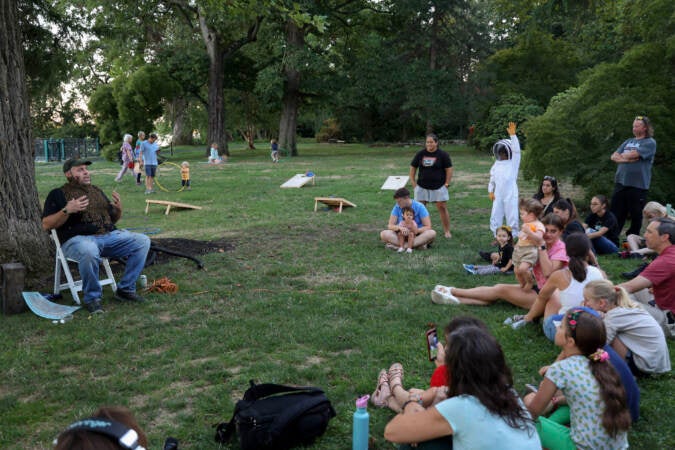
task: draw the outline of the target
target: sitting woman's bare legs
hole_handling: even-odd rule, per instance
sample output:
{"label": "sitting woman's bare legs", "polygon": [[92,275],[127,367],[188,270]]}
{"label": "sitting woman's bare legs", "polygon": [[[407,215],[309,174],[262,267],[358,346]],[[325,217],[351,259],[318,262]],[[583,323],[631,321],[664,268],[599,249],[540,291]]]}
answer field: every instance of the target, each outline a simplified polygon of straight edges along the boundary
{"label": "sitting woman's bare legs", "polygon": [[537,295],[534,290],[524,290],[517,285],[503,284],[498,284],[493,286],[482,286],[468,289],[454,288],[451,289],[451,294],[455,296],[461,303],[473,305],[488,305],[500,299],[502,299],[516,306],[527,309],[530,308],[536,299]]}

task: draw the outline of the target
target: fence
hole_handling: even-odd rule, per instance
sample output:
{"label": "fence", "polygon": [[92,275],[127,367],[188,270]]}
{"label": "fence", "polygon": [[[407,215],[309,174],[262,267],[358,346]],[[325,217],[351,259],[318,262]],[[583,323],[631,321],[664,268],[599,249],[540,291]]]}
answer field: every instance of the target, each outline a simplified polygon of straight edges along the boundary
{"label": "fence", "polygon": [[34,148],[35,160],[45,162],[66,160],[73,157],[88,158],[101,156],[101,150],[98,138],[92,139],[68,138],[55,139],[49,138],[36,138],[34,141]]}

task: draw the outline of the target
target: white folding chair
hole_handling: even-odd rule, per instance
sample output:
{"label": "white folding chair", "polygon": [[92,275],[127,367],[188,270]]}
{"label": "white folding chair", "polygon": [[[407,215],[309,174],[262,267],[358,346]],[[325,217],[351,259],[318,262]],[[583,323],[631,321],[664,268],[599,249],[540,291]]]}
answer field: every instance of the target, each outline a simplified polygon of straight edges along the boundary
{"label": "white folding chair", "polygon": [[[69,268],[68,261],[78,263],[75,259],[66,258],[62,250],[58,236],[55,230],[51,229],[51,237],[55,244],[56,248],[55,273],[54,282],[54,294],[58,294],[65,289],[69,289],[75,302],[81,304],[78,292],[83,290],[82,279],[75,281]],[[101,263],[107,277],[99,280],[101,286],[111,285],[113,291],[117,291],[117,286],[110,265],[108,258],[101,257]],[[61,276],[62,272],[66,279],[66,283],[61,283]]]}

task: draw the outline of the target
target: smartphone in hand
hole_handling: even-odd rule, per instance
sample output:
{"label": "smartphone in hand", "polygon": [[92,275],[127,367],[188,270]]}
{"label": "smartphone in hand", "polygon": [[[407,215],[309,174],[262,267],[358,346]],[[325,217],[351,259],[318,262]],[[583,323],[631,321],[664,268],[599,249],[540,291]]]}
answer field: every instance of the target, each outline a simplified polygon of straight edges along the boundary
{"label": "smartphone in hand", "polygon": [[430,362],[436,360],[438,352],[438,342],[437,331],[435,327],[426,331],[425,335],[426,345],[428,352],[428,358]]}

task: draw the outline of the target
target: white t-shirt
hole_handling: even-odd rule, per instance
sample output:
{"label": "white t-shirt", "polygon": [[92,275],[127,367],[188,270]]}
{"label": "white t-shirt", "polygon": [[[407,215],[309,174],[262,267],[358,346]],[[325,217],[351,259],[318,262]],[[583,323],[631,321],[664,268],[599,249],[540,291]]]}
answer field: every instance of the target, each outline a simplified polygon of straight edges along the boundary
{"label": "white t-shirt", "polygon": [[435,406],[438,412],[446,419],[453,429],[453,450],[491,450],[501,448],[505,449],[534,450],[541,450],[541,444],[533,423],[529,423],[527,430],[510,427],[502,418],[489,412],[479,401],[475,396],[461,395],[444,400]]}
{"label": "white t-shirt", "polygon": [[560,291],[560,299],[561,307],[558,313],[560,314],[564,314],[571,308],[579,306],[583,303],[583,291],[585,287],[590,281],[599,280],[604,278],[601,271],[595,266],[588,265],[586,269],[586,278],[581,282],[577,281],[570,272],[571,281],[569,285],[566,289]]}

